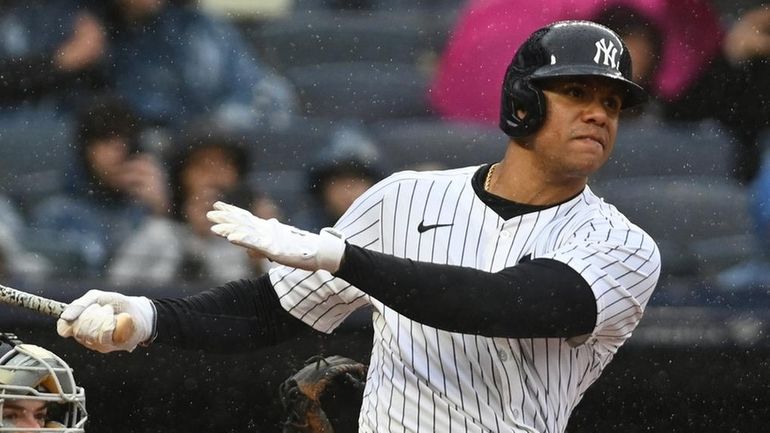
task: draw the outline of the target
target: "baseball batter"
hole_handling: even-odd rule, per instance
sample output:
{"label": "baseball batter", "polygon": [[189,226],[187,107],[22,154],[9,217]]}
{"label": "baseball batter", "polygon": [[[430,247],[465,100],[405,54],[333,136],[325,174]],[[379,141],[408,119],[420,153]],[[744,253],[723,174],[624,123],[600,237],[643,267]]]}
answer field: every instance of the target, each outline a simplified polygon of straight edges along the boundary
{"label": "baseball batter", "polygon": [[[312,234],[273,220],[261,220],[246,211],[221,202],[208,215],[216,233],[285,265],[256,280],[232,282],[190,298],[153,300],[93,290],[71,304],[58,323],[58,332],[98,351],[130,350],[153,341],[214,350],[270,345],[291,336],[301,322],[323,332],[332,332],[352,311],[367,305],[373,306],[374,341],[359,422],[361,432],[564,432],[572,410],[636,327],[659,279],[660,253],[650,236],[589,190],[587,179],[604,164],[613,149],[621,110],[644,102],[645,92],[631,81],[631,58],[624,44],[613,31],[589,21],[558,22],[533,33],[516,53],[504,79],[500,127],[511,138],[504,156],[497,163],[442,171],[396,173],[377,184],[356,201],[335,226]],[[111,338],[117,313],[134,315],[135,331],[129,342],[117,345]]]}

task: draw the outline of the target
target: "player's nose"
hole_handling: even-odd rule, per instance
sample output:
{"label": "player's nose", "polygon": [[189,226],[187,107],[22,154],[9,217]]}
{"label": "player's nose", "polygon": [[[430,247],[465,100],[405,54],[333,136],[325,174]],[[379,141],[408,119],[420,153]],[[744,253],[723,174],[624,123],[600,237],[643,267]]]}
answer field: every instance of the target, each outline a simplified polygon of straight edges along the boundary
{"label": "player's nose", "polygon": [[608,122],[610,116],[604,103],[600,98],[593,98],[587,101],[583,109],[583,117],[584,121],[598,125],[603,126]]}

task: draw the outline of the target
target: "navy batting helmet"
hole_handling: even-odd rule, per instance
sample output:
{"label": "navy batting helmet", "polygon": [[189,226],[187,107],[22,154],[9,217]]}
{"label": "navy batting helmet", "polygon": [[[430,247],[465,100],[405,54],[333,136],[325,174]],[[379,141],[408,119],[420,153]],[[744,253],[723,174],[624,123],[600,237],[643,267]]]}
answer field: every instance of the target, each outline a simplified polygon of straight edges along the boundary
{"label": "navy batting helmet", "polygon": [[[537,81],[553,77],[600,76],[619,82],[625,93],[621,107],[626,108],[645,102],[647,98],[646,92],[638,85],[631,81],[632,71],[631,57],[625,45],[619,36],[609,28],[590,21],[560,21],[535,31],[519,48],[506,72],[503,85],[500,127],[510,137],[521,137],[529,135],[537,131],[543,123],[545,115],[545,98],[542,91],[537,85]],[[522,117],[516,112],[520,110],[525,113]]]}

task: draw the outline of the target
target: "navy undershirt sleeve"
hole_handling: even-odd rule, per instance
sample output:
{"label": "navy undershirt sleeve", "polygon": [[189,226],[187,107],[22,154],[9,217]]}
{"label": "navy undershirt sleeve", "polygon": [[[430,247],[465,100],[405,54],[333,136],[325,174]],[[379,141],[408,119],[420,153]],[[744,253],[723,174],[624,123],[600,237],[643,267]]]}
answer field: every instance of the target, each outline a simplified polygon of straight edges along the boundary
{"label": "navy undershirt sleeve", "polygon": [[512,338],[570,337],[592,333],[595,326],[597,312],[595,298],[589,285],[581,275],[564,263],[550,259],[533,259],[493,273],[466,267],[420,262],[379,253],[348,244],[341,267],[335,274],[410,319],[429,326],[453,332]]}
{"label": "navy undershirt sleeve", "polygon": [[165,343],[188,349],[203,349],[214,352],[231,353],[257,349],[279,343],[306,331],[308,327],[283,309],[267,275],[255,279],[234,281],[198,294],[183,298],[166,298],[153,300],[157,310],[156,343]]}

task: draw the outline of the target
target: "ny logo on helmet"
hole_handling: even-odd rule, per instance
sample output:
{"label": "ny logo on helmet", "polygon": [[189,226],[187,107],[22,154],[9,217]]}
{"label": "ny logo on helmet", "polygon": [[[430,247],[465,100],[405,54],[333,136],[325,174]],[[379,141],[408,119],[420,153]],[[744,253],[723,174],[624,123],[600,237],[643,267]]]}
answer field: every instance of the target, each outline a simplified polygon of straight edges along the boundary
{"label": "ny logo on helmet", "polygon": [[[593,59],[594,63],[601,64],[608,66],[618,70],[618,65],[616,62],[615,58],[618,51],[615,47],[612,41],[608,42],[603,38],[595,43],[596,49],[596,53]],[[603,54],[603,59],[601,62],[599,61]]]}

